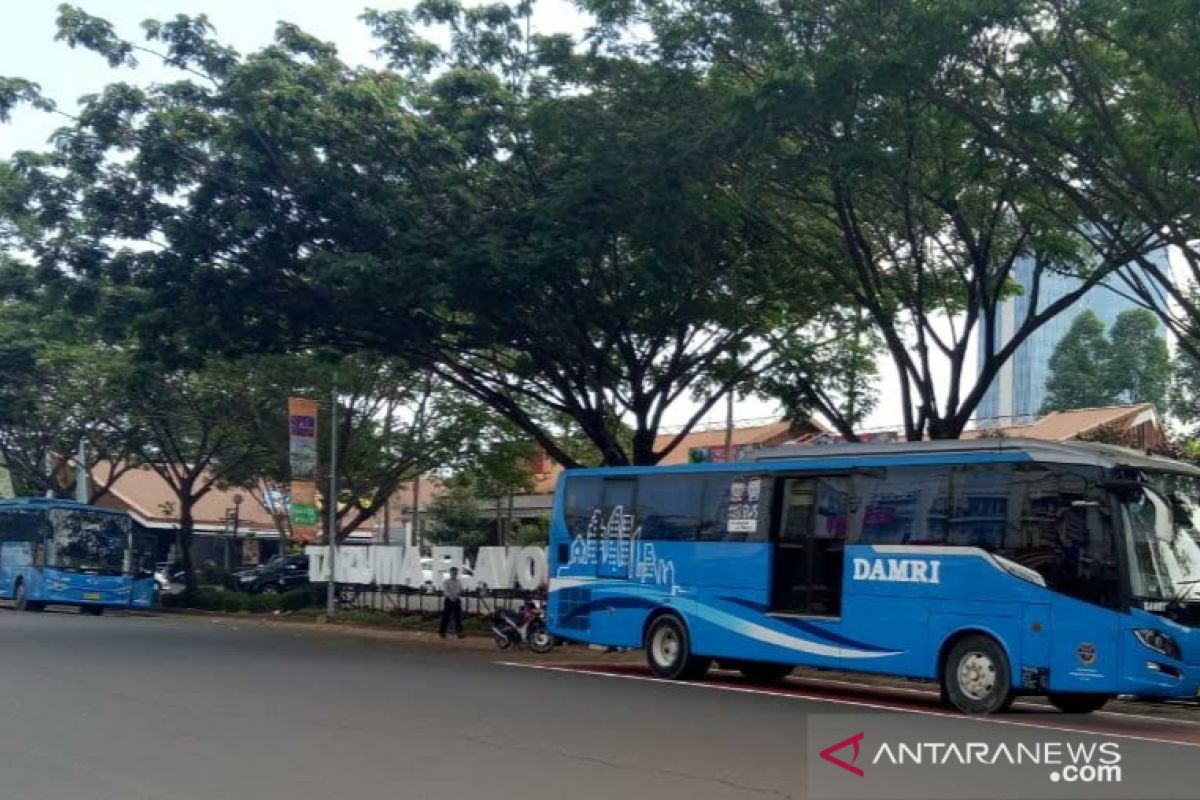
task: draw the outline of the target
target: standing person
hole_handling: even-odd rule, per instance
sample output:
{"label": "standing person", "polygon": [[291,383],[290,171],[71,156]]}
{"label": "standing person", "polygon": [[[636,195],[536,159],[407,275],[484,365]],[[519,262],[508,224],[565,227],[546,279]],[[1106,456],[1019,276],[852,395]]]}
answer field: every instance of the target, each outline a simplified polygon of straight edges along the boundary
{"label": "standing person", "polygon": [[448,578],[442,583],[442,590],[444,599],[440,627],[440,637],[444,639],[451,619],[453,618],[458,638],[463,638],[462,590],[462,584],[458,577],[458,567],[451,567]]}

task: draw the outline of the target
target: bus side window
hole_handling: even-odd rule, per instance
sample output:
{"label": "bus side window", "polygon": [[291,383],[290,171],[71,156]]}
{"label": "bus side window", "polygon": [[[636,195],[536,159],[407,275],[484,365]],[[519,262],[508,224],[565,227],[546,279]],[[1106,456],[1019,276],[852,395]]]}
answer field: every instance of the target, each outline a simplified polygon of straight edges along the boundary
{"label": "bus side window", "polygon": [[700,515],[704,486],[703,478],[690,475],[639,475],[636,497],[635,525],[640,526],[641,539],[645,541],[695,541],[700,524]]}
{"label": "bus side window", "polygon": [[747,542],[767,542],[770,519],[772,477],[759,475],[722,473],[705,476],[703,483],[703,501],[698,538],[702,541]]}
{"label": "bus side window", "polygon": [[585,536],[593,513],[601,508],[602,479],[593,477],[572,478],[568,477],[566,486],[565,521],[571,537]]}

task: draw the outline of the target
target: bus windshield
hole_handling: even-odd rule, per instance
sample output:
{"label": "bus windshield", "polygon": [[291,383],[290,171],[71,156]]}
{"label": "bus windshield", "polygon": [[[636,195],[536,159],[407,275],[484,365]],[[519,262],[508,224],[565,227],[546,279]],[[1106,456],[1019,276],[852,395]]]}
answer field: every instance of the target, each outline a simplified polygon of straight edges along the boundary
{"label": "bus windshield", "polygon": [[[1131,592],[1140,600],[1155,602],[1200,602],[1200,546],[1197,541],[1200,530],[1200,505],[1197,501],[1195,480],[1172,477],[1169,481],[1156,481],[1158,488],[1148,487],[1122,500],[1127,521]],[[1180,485],[1179,481],[1186,481],[1190,486]]]}
{"label": "bus windshield", "polygon": [[47,566],[63,570],[113,575],[118,575],[126,572],[126,556],[129,546],[130,529],[128,520],[121,516],[63,509],[49,511],[51,530],[47,545]]}

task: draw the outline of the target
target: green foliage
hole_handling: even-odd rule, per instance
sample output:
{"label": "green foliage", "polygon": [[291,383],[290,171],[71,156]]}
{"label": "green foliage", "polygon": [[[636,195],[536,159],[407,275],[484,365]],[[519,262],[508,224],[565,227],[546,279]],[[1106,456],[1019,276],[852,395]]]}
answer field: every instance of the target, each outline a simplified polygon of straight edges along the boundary
{"label": "green foliage", "polygon": [[1136,309],[1120,313],[1107,335],[1099,318],[1089,310],[1080,312],[1050,358],[1046,385],[1047,395],[1042,412],[1111,405],[1117,403],[1152,403],[1165,410],[1172,369],[1166,342],[1157,332],[1158,320],[1152,312]]}
{"label": "green foliage", "polygon": [[277,596],[279,610],[286,612],[293,612],[316,605],[317,602],[313,592],[307,589],[294,589]]}
{"label": "green foliage", "polygon": [[[240,57],[216,42],[203,16],[146,23],[147,47],[126,42],[105,22],[69,6],[60,13],[60,35],[70,45],[93,49],[113,66],[154,54],[189,74],[185,80],[139,89],[117,83],[85,101],[77,121],[59,133],[52,154],[21,167],[35,191],[21,209],[38,223],[22,244],[66,274],[102,274],[134,287],[137,332],[168,365],[197,353],[294,350],[329,344],[348,353],[368,350],[431,370],[503,416],[562,463],[576,463],[548,420],[565,416],[607,463],[656,463],[655,437],[667,407],[698,385],[708,386],[690,426],[730,391],[766,366],[771,350],[753,345],[768,333],[804,326],[820,305],[819,283],[795,273],[822,274],[817,263],[793,258],[764,222],[723,195],[733,165],[724,86],[690,70],[525,35],[529,5],[466,8],[454,3],[424,3],[411,12],[371,12],[365,18],[392,60],[392,69],[350,68],[328,44],[282,23],[272,46]],[[440,28],[452,44],[446,51],[420,38],[419,27]],[[733,374],[714,376],[730,353],[743,353]],[[115,243],[147,241],[156,247],[122,249]]]}
{"label": "green foliage", "polygon": [[1105,366],[1109,359],[1111,346],[1100,319],[1090,310],[1085,310],[1076,317],[1067,332],[1059,342],[1050,358],[1046,386],[1046,399],[1040,412],[1111,405],[1115,400],[1111,387],[1105,379]]}
{"label": "green foliage", "polygon": [[1174,366],[1174,374],[1169,393],[1169,407],[1172,414],[1184,425],[1190,428],[1200,422],[1200,359],[1182,347],[1177,354]]}
{"label": "green foliage", "polygon": [[550,523],[548,516],[531,523],[527,523],[517,526],[507,542],[511,546],[544,546],[548,544]]}
{"label": "green foliage", "polygon": [[481,516],[480,501],[475,481],[470,475],[460,474],[444,483],[445,493],[430,504],[427,513],[430,524],[426,530],[425,536],[435,544],[477,548],[485,542],[485,525]]}
{"label": "green foliage", "polygon": [[1150,402],[1160,409],[1166,409],[1167,392],[1171,382],[1172,364],[1165,339],[1158,334],[1159,321],[1154,313],[1141,308],[1120,313],[1109,331],[1111,345],[1104,378],[1119,401],[1129,403]]}

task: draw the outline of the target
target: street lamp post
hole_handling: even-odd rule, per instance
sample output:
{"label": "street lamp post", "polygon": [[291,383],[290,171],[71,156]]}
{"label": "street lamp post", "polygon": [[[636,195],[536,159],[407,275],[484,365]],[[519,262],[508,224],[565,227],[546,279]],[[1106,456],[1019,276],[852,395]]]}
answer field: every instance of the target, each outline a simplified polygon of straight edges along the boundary
{"label": "street lamp post", "polygon": [[226,523],[223,552],[224,558],[224,568],[227,573],[232,569],[231,562],[231,542],[237,539],[240,521],[240,507],[244,498],[239,494],[234,494],[232,498],[233,510],[226,509]]}

